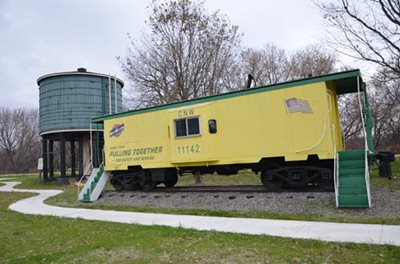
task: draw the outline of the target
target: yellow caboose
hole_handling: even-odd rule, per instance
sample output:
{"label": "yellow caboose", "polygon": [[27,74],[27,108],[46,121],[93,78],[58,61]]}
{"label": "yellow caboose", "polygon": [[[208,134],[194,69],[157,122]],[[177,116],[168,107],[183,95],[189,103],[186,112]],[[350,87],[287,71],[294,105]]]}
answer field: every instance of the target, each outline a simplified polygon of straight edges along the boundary
{"label": "yellow caboose", "polygon": [[285,184],[292,186],[304,186],[310,184],[319,184],[327,188],[333,188],[334,161],[338,152],[343,150],[337,99],[339,94],[362,91],[360,71],[354,70],[272,85],[259,87],[186,101],[131,111],[95,118],[93,123],[104,123],[104,169],[112,172],[111,182],[117,190],[142,188],[148,191],[161,182],[170,187],[175,185],[179,174],[190,172],[194,174],[217,173],[223,175],[236,174],[241,169],[251,169],[256,173],[261,172],[261,180],[267,189],[276,190]]}

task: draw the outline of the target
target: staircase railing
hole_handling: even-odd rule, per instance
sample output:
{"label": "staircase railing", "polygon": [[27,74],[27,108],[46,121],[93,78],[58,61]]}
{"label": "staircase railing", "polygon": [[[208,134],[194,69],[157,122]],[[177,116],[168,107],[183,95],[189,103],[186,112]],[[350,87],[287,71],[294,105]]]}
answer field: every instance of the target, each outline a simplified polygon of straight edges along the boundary
{"label": "staircase railing", "polygon": [[366,185],[368,196],[368,203],[369,207],[371,207],[371,203],[370,190],[370,183],[369,172],[368,155],[369,150],[366,147],[365,154],[365,177]]}
{"label": "staircase railing", "polygon": [[[335,197],[336,207],[340,206],[339,205],[338,186],[339,186],[338,169],[338,160],[339,162],[336,146],[337,142],[336,141],[336,128],[334,122],[331,122],[331,132],[333,140],[333,148],[334,162],[333,175],[334,183]],[[327,95],[328,97],[329,115],[331,115],[333,107],[332,106],[332,96],[328,91]]]}
{"label": "staircase railing", "polygon": [[369,170],[368,159],[369,147],[368,149],[367,135],[366,126],[364,116],[362,103],[361,99],[360,82],[360,77],[357,77],[358,100],[360,110],[362,125],[364,137],[365,151],[365,181],[367,190],[368,202],[368,206],[371,207],[370,188]]}
{"label": "staircase railing", "polygon": [[338,193],[339,195],[338,189],[339,185],[338,170],[338,165],[339,159],[336,147],[336,139],[335,126],[333,122],[332,124],[333,136],[334,150],[333,148],[334,158],[334,171],[333,169],[334,176],[333,174],[334,181],[335,197],[336,207],[340,206],[339,205],[339,198]]}
{"label": "staircase railing", "polygon": [[77,189],[78,199],[79,200],[80,189],[80,185],[85,176],[87,172],[92,166],[92,162],[91,162],[87,164],[84,170],[83,174],[80,179],[77,185]]}

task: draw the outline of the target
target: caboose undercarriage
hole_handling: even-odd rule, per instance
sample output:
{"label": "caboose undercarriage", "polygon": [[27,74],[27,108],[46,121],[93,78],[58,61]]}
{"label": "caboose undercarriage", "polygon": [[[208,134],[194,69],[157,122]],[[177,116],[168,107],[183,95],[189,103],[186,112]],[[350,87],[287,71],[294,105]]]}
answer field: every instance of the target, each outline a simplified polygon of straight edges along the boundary
{"label": "caboose undercarriage", "polygon": [[304,187],[310,185],[318,185],[328,190],[333,190],[333,160],[320,160],[313,155],[306,161],[285,162],[283,158],[262,159],[259,163],[253,164],[239,164],[211,166],[188,167],[157,169],[143,169],[140,167],[131,167],[125,171],[114,171],[110,182],[117,191],[141,189],[145,191],[150,191],[159,184],[163,184],[167,187],[172,187],[178,182],[178,177],[188,173],[195,175],[213,174],[224,175],[236,175],[242,170],[252,170],[255,174],[259,174],[261,182],[268,191],[277,191],[284,187]]}

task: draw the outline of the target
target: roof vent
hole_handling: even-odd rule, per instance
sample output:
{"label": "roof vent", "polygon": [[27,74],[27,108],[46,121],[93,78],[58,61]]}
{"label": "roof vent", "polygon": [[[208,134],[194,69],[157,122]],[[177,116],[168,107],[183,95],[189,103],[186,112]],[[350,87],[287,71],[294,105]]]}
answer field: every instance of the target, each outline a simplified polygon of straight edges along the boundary
{"label": "roof vent", "polygon": [[77,71],[80,72],[87,72],[87,69],[82,67],[80,68],[78,68]]}

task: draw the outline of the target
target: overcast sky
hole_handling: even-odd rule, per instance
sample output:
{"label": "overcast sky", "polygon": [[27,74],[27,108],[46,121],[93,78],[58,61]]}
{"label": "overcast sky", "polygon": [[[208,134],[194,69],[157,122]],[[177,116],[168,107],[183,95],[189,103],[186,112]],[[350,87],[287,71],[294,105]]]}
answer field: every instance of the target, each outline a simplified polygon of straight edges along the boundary
{"label": "overcast sky", "polygon": [[[124,56],[129,43],[127,33],[138,39],[146,29],[145,20],[147,16],[146,5],[150,2],[134,0],[0,0],[0,107],[22,107],[37,108],[39,100],[38,87],[36,83],[37,78],[49,73],[75,70],[79,67],[85,67],[90,71],[116,75],[121,79],[126,80],[116,59],[117,56]],[[309,44],[317,43],[323,34],[322,19],[310,0],[250,0],[244,1],[222,0],[209,0],[204,4],[209,11],[221,10],[220,12],[227,15],[233,24],[238,25],[243,35],[243,44],[254,48],[261,47],[266,43],[271,42],[283,48],[290,50],[301,48]]]}

